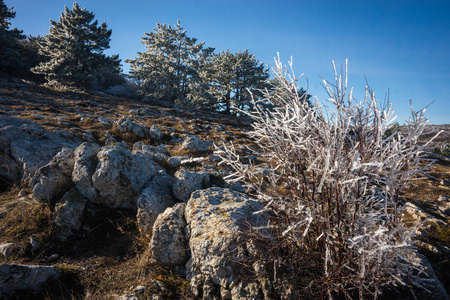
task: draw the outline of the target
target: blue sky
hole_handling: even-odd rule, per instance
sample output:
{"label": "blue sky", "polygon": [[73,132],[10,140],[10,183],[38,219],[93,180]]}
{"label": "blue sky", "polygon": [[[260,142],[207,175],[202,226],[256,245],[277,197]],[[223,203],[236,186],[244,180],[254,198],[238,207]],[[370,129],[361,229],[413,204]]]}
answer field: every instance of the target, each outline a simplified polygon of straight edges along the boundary
{"label": "blue sky", "polygon": [[[354,96],[361,101],[364,96],[365,76],[380,102],[384,99],[388,90],[400,124],[410,116],[409,102],[410,98],[416,110],[425,107],[434,101],[425,114],[432,124],[450,123],[450,1],[386,1],[370,0],[348,1],[328,1],[200,0],[89,0],[79,0],[79,5],[95,13],[100,22],[105,21],[113,32],[108,54],[119,54],[121,59],[132,58],[145,49],[140,39],[144,32],[150,32],[157,23],[175,24],[178,18],[190,37],[194,37],[219,51],[228,49],[233,52],[247,49],[261,61],[273,66],[273,59],[279,51],[282,61],[287,63],[292,55],[296,76],[304,73],[309,83],[309,93],[323,99],[326,95],[321,86],[321,77],[329,80],[333,79],[331,59],[339,66],[349,59],[349,85],[354,86]],[[51,19],[57,21],[66,4],[70,9],[74,1],[58,0],[5,0],[6,5],[13,6],[17,14],[12,24],[28,35],[44,35],[48,33]],[[124,72],[128,71],[128,65],[123,63]],[[307,87],[304,78],[299,85]]]}

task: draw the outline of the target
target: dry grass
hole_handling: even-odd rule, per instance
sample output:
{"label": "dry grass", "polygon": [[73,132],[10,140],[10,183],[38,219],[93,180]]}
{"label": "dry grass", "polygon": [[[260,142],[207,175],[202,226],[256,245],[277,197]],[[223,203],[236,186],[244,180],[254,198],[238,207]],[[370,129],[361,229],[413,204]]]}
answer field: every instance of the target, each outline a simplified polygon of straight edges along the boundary
{"label": "dry grass", "polygon": [[[87,226],[67,242],[60,242],[52,220],[52,213],[46,205],[27,198],[19,199],[17,195],[23,186],[6,184],[4,192],[0,193],[0,242],[14,242],[13,255],[9,258],[0,257],[0,262],[57,265],[63,272],[63,276],[55,282],[49,283],[37,294],[23,294],[23,299],[83,299],[89,294],[91,299],[114,299],[118,295],[129,293],[139,284],[148,287],[140,299],[151,299],[153,294],[161,295],[166,299],[194,299],[189,290],[189,283],[180,276],[152,262],[147,246],[149,241],[147,237],[141,236],[136,224],[135,211],[113,210],[92,206],[89,210],[98,212],[95,216],[88,213],[85,217]],[[31,120],[48,129],[68,129],[79,133],[91,130],[97,142],[103,145],[105,132],[109,130],[118,141],[124,140],[131,145],[137,140],[120,134],[114,127],[87,118],[82,121],[80,115],[87,114],[104,117],[111,122],[129,114],[129,110],[139,107],[147,107],[161,116],[146,116],[138,120],[147,126],[157,125],[166,135],[162,143],[167,143],[169,156],[206,156],[212,152],[198,153],[181,148],[181,144],[170,141],[168,132],[173,132],[178,136],[195,133],[202,139],[209,139],[219,144],[226,140],[252,148],[257,146],[247,136],[248,122],[212,113],[199,113],[193,110],[181,110],[140,104],[132,100],[85,93],[65,92],[38,86],[21,87],[4,85],[0,89],[0,97],[10,103],[0,108],[0,113]],[[292,249],[295,245],[284,244],[273,250],[273,255],[281,255],[278,272],[283,272],[286,277],[293,281],[297,280],[303,297],[321,296],[312,294],[309,283],[318,277],[316,266],[321,263],[314,256],[313,248],[307,255],[300,249]],[[435,204],[440,195],[450,196],[450,188],[442,185],[436,180],[425,179],[414,182],[402,195],[408,200],[430,201]],[[449,273],[450,265],[448,256],[435,256],[422,250],[430,259],[444,285],[450,286]],[[450,248],[450,231],[448,227],[439,226],[429,230],[427,244],[442,245]],[[450,180],[450,164],[440,161],[430,173],[433,177]],[[42,244],[39,251],[32,252],[28,241],[31,236]],[[167,289],[161,290],[155,280],[162,281]],[[296,257],[283,257],[283,253],[297,253]],[[51,254],[59,254],[57,261],[48,259]],[[289,193],[288,188],[280,186],[278,192]],[[56,117],[66,117],[65,123],[58,123]],[[212,129],[198,131],[205,125],[211,125]],[[223,184],[222,178],[215,178],[214,183]],[[207,116],[209,120],[189,121]],[[155,142],[146,140],[147,145]],[[244,151],[244,156],[251,153]]]}

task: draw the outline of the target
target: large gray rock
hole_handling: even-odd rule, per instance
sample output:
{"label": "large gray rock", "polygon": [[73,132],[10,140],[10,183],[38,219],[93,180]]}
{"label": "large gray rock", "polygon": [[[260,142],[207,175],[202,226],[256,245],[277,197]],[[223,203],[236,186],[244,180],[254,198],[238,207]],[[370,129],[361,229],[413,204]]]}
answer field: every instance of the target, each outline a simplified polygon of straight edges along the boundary
{"label": "large gray rock", "polygon": [[445,288],[436,275],[430,263],[427,258],[423,255],[417,252],[417,258],[420,263],[424,268],[424,272],[427,276],[421,276],[426,279],[430,279],[432,280],[427,287],[429,293],[423,289],[414,288],[417,299],[430,300],[450,300],[449,296]]}
{"label": "large gray rock", "polygon": [[134,155],[129,150],[119,146],[105,146],[98,153],[99,164],[95,172],[92,177],[93,186],[100,194],[103,203],[111,207],[120,207],[137,209],[136,201],[139,194],[146,184],[152,179],[155,174],[155,169],[152,162],[151,156],[143,152],[136,151]]}
{"label": "large gray rock", "polygon": [[76,148],[74,152],[74,166],[71,178],[77,189],[83,196],[92,202],[96,203],[100,203],[97,193],[93,185],[92,180],[92,176],[96,169],[98,162],[97,154],[100,149],[100,145],[85,142]]}
{"label": "large gray rock", "polygon": [[60,230],[59,235],[60,239],[64,241],[65,240],[72,235],[81,228],[82,224],[82,219],[87,201],[76,189],[72,189],[64,195],[59,203],[55,207],[55,222],[59,229]]}
{"label": "large gray rock", "polygon": [[[51,132],[41,127],[32,121],[0,115],[0,152],[14,160],[20,168],[23,179],[32,176],[41,167],[49,163],[54,156],[64,147],[69,148],[75,148],[77,144],[82,143],[79,139],[73,135],[68,135],[64,133],[66,131],[56,132]],[[14,173],[10,178],[17,177]],[[7,176],[0,175],[7,178]]]}
{"label": "large gray rock", "polygon": [[20,290],[37,290],[45,283],[49,281],[58,279],[62,273],[58,268],[54,267],[32,265],[2,264],[0,267],[0,299],[12,299]]}
{"label": "large gray rock", "polygon": [[146,234],[150,234],[153,226],[153,224],[159,214],[164,212],[169,207],[171,207],[175,204],[172,190],[173,186],[173,178],[164,171],[159,171],[149,183],[147,183],[137,200],[137,204],[138,210],[137,215],[137,219],[140,231]]}
{"label": "large gray rock", "polygon": [[60,200],[60,199],[70,188],[72,182],[71,180],[71,176],[74,164],[73,151],[69,149],[65,148],[52,159],[50,163],[39,169],[30,181],[30,184],[33,188],[33,197],[38,200],[52,205]]}
{"label": "large gray rock", "polygon": [[0,178],[2,178],[10,182],[16,181],[21,179],[22,177],[23,171],[21,166],[11,157],[10,156],[0,152]]}
{"label": "large gray rock", "polygon": [[160,141],[162,139],[163,135],[163,134],[159,128],[155,125],[153,125],[149,130],[148,132],[150,139],[157,141]]}
{"label": "large gray rock", "polygon": [[175,179],[173,187],[174,196],[178,199],[182,201],[187,202],[192,192],[209,187],[210,183],[210,177],[208,173],[199,173],[191,172],[184,170],[180,170],[175,173]]}
{"label": "large gray rock", "polygon": [[211,141],[207,140],[202,140],[197,137],[198,136],[188,136],[183,142],[181,148],[184,149],[192,150],[197,151],[207,151],[213,144]]}
{"label": "large gray rock", "polygon": [[116,124],[117,124],[119,131],[123,134],[130,136],[130,137],[142,139],[148,137],[149,133],[149,131],[148,127],[141,125],[138,124],[125,117],[122,117],[122,118],[118,120]]}
{"label": "large gray rock", "polygon": [[195,191],[186,205],[185,212],[185,217],[189,233],[189,245],[191,257],[186,266],[186,274],[191,283],[192,289],[195,294],[201,294],[205,284],[208,290],[222,290],[224,294],[229,294],[232,287],[239,283],[239,277],[249,271],[244,267],[248,252],[253,253],[255,247],[247,237],[249,227],[257,227],[266,226],[268,222],[268,216],[264,214],[253,214],[263,209],[263,204],[250,199],[247,195],[228,189],[220,188],[210,188],[208,189]]}
{"label": "large gray rock", "polygon": [[153,235],[149,247],[153,258],[163,265],[171,266],[172,267],[185,265],[188,260],[188,243],[186,237],[186,222],[184,216],[185,203],[179,203],[172,207],[168,208],[156,218],[153,228]]}
{"label": "large gray rock", "polygon": [[[11,154],[11,143],[15,140],[25,140],[30,139],[30,135],[19,127],[20,125],[16,126],[10,125],[9,126],[5,126],[0,128],[0,148],[3,153],[7,154]],[[0,116],[0,123],[2,119],[5,116]]]}

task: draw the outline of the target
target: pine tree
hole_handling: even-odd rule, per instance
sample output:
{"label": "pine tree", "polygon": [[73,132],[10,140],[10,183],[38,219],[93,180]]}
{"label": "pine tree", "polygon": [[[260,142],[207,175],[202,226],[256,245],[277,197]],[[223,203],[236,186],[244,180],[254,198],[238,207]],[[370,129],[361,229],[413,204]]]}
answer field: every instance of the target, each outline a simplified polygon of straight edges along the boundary
{"label": "pine tree", "polygon": [[215,55],[210,68],[211,72],[210,76],[211,80],[211,92],[216,100],[215,106],[219,110],[231,113],[232,107],[240,109],[247,109],[251,107],[251,93],[255,98],[262,94],[258,91],[264,88],[269,77],[268,70],[264,65],[256,59],[254,55],[247,50],[233,54],[228,50]]}
{"label": "pine tree", "polygon": [[10,29],[11,24],[9,20],[15,18],[16,13],[14,12],[12,7],[10,8],[7,7],[3,0],[0,0],[0,70],[5,71],[10,71],[10,69],[17,66],[21,64],[20,47],[17,42],[20,39],[24,38],[21,31],[16,28]]}
{"label": "pine tree", "polygon": [[138,57],[134,59],[129,59],[125,61],[131,64],[131,77],[135,78],[139,83],[141,96],[167,100],[174,103],[195,102],[202,98],[206,88],[200,80],[200,73],[205,65],[204,61],[210,56],[214,49],[203,47],[205,42],[197,43],[197,39],[188,37],[185,30],[181,27],[179,20],[174,27],[164,24],[157,23],[157,28],[142,37],[142,42],[146,47],[146,51],[142,53],[138,52]]}
{"label": "pine tree", "polygon": [[76,1],[71,10],[65,6],[64,12],[62,12],[58,22],[51,20],[50,32],[44,38],[40,43],[39,54],[52,58],[48,62],[44,62],[32,69],[33,72],[46,75],[48,81],[56,81],[57,83],[84,88],[98,88],[102,83],[105,70],[109,72],[120,72],[120,61],[117,55],[110,57],[103,54],[104,50],[109,48],[110,38],[112,31],[107,29],[106,21],[99,26],[97,20],[93,21],[95,16],[94,13],[87,11],[86,8],[80,8]]}

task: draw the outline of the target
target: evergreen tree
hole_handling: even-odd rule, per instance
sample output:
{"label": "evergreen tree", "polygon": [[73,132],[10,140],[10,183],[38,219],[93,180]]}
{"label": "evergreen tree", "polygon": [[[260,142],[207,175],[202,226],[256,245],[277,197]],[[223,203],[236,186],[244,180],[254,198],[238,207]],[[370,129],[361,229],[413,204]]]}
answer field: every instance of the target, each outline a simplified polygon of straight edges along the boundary
{"label": "evergreen tree", "polygon": [[131,77],[135,78],[139,83],[141,96],[167,100],[173,102],[199,102],[205,93],[206,89],[205,85],[200,80],[200,73],[205,65],[205,61],[213,52],[214,48],[204,48],[204,42],[197,44],[197,39],[188,37],[185,30],[181,27],[179,20],[174,27],[168,25],[156,23],[157,28],[152,30],[154,32],[146,33],[141,42],[146,46],[146,51],[142,53],[138,52],[138,57],[134,59],[129,59],[125,61],[131,64]]}
{"label": "evergreen tree", "polygon": [[117,55],[111,57],[103,55],[103,51],[109,47],[110,38],[112,31],[107,29],[105,21],[99,26],[97,20],[93,21],[95,16],[94,13],[85,10],[85,8],[81,9],[76,1],[71,10],[65,6],[64,12],[62,12],[58,22],[51,20],[50,32],[44,38],[40,43],[39,54],[50,57],[49,61],[40,63],[38,66],[32,69],[33,72],[46,75],[47,81],[55,81],[62,84],[85,88],[98,88],[104,82],[104,72],[120,72],[120,61]]}
{"label": "evergreen tree", "polygon": [[219,110],[231,113],[232,107],[243,109],[247,109],[252,106],[251,95],[257,97],[261,95],[260,90],[264,88],[269,77],[268,70],[263,64],[256,59],[254,55],[247,50],[233,54],[227,50],[215,55],[210,68],[211,92],[216,101],[214,106]]}
{"label": "evergreen tree", "polygon": [[14,67],[21,65],[21,60],[20,47],[17,42],[20,39],[24,38],[21,31],[16,28],[9,29],[11,24],[9,20],[14,18],[16,14],[13,10],[13,8],[8,8],[3,0],[0,0],[0,71],[10,71]]}

